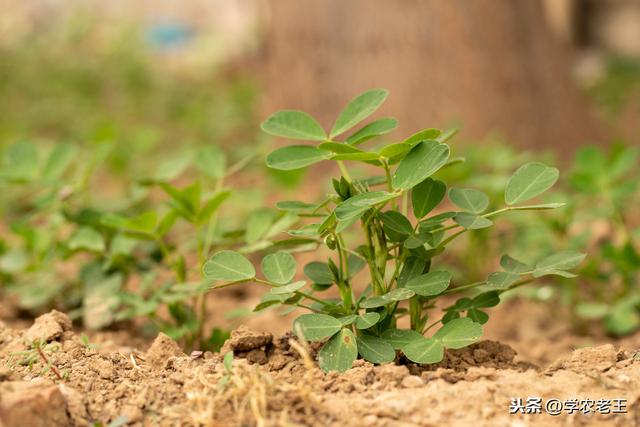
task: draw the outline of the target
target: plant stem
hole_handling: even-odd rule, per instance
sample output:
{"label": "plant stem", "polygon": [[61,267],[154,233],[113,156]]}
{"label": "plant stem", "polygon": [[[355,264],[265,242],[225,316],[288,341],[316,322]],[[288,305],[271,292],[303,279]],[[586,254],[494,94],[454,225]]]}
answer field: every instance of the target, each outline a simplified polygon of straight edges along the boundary
{"label": "plant stem", "polygon": [[[267,281],[256,277],[256,278],[249,279],[241,281],[233,282],[226,284],[216,288],[224,287],[237,284],[244,282],[251,281],[255,281],[256,283],[260,283],[271,287],[276,288],[280,286]],[[304,292],[299,291],[295,291],[295,293],[301,295],[305,298],[319,303],[325,306],[334,307],[334,305],[313,296]]]}
{"label": "plant stem", "polygon": [[39,344],[35,345],[36,350],[45,365],[50,367],[51,370],[59,380],[63,380],[62,376],[56,367],[51,364],[50,363],[48,359],[42,350],[41,346],[42,345]]}
{"label": "plant stem", "polygon": [[442,320],[437,320],[439,321],[434,322],[423,330],[421,333],[424,334],[433,327],[442,322]]}
{"label": "plant stem", "polygon": [[485,280],[480,282],[476,282],[469,284],[449,289],[443,292],[442,294],[447,294],[459,292],[474,288],[482,285],[486,284]]}
{"label": "plant stem", "polygon": [[349,173],[344,164],[343,161],[339,160],[337,160],[337,163],[341,173],[347,182],[351,183],[353,181],[352,180]]}

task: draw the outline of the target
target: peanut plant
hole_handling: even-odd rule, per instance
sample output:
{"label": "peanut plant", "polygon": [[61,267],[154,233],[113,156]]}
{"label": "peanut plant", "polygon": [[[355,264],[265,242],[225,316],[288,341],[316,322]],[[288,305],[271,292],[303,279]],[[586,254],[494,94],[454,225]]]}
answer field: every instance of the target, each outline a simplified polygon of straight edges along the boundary
{"label": "peanut plant", "polygon": [[[105,203],[93,176],[108,156],[111,146],[101,146],[88,157],[73,144],[57,144],[49,150],[30,142],[19,142],[6,148],[0,174],[0,188],[9,230],[0,232],[0,289],[2,293],[16,301],[21,308],[36,312],[51,308],[63,309],[89,329],[101,329],[118,322],[139,318],[150,320],[154,327],[183,342],[186,347],[217,348],[226,339],[226,333],[217,328],[205,330],[206,308],[204,296],[208,288],[198,281],[200,266],[216,248],[254,244],[239,236],[228,236],[219,229],[218,210],[232,193],[224,181],[245,167],[252,157],[242,158],[228,166],[226,153],[211,144],[194,152],[186,150],[131,183],[131,176],[125,176],[126,195]],[[193,179],[181,188],[172,183],[188,170]],[[276,213],[269,218],[275,220],[283,216]],[[273,224],[266,222],[267,231]]]}
{"label": "peanut plant", "polygon": [[[469,188],[449,188],[436,177],[439,170],[456,164],[460,159],[450,157],[449,141],[456,132],[425,129],[401,141],[365,150],[360,146],[396,129],[397,121],[392,118],[382,118],[369,123],[342,139],[337,139],[378,109],[387,97],[387,90],[372,89],[354,98],[339,115],[328,134],[311,115],[298,111],[279,111],[262,123],[263,131],[275,136],[313,142],[315,145],[292,145],[277,149],[267,156],[267,166],[281,170],[293,170],[325,161],[335,161],[342,176],[332,179],[334,192],[319,202],[284,201],[277,204],[279,209],[297,214],[303,221],[298,228],[289,231],[290,238],[274,242],[273,251],[262,259],[260,276],[250,261],[237,252],[227,250],[216,253],[204,264],[203,273],[215,289],[247,282],[259,283],[271,288],[254,310],[261,310],[273,305],[284,305],[309,310],[294,321],[294,330],[307,341],[326,341],[318,353],[319,366],[326,371],[346,371],[359,355],[372,363],[394,362],[399,352],[412,362],[430,364],[442,361],[445,350],[465,347],[479,340],[489,317],[485,310],[498,304],[501,294],[547,275],[574,277],[569,271],[581,262],[585,255],[571,251],[556,253],[529,265],[504,254],[500,262],[502,269],[475,283],[456,283],[450,272],[439,267],[438,260],[452,241],[465,233],[492,227],[494,218],[512,211],[557,209],[563,203],[524,204],[554,186],[559,176],[559,170],[537,162],[527,163],[514,172],[504,189],[504,207],[487,212],[489,201],[484,192]],[[297,263],[291,252],[311,244],[325,247],[333,254],[324,261],[312,261],[302,268],[307,280],[298,280]],[[378,172],[370,176],[355,177],[344,162],[361,162]],[[357,286],[357,273],[366,268],[365,286]],[[334,289],[339,298],[320,296],[329,289]],[[443,315],[436,314],[436,308],[444,305]]]}

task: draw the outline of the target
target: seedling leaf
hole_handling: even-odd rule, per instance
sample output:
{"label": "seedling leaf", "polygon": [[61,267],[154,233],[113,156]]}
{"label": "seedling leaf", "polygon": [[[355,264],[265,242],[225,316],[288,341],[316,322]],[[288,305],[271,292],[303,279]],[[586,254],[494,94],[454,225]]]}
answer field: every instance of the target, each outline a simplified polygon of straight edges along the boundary
{"label": "seedling leaf", "polygon": [[262,262],[261,268],[263,273],[268,280],[274,283],[282,285],[289,283],[295,275],[297,265],[295,260],[291,254],[284,252],[279,252],[267,255]]}
{"label": "seedling leaf", "polygon": [[307,145],[292,145],[277,149],[269,154],[266,160],[267,166],[274,169],[285,170],[293,170],[302,168],[331,158],[334,154],[331,152]]}
{"label": "seedling leaf", "polygon": [[318,362],[321,369],[326,372],[331,371],[343,372],[351,368],[353,363],[357,359],[358,350],[355,336],[349,329],[343,328],[326,343],[319,352],[318,357]]}
{"label": "seedling leaf", "polygon": [[413,291],[417,294],[422,296],[429,297],[437,295],[443,292],[449,286],[452,274],[444,270],[439,270],[437,271],[433,271],[413,278],[406,283],[405,287]]}
{"label": "seedling leaf", "polygon": [[323,141],[327,139],[325,132],[318,122],[308,114],[300,111],[290,110],[284,110],[273,114],[261,124],[261,129],[267,133],[273,135],[293,139],[304,140]]}
{"label": "seedling leaf", "polygon": [[216,280],[232,282],[234,281],[247,280],[254,278],[256,273],[254,268],[250,261],[240,254],[236,252],[228,250],[224,250],[213,255],[204,265],[203,270],[205,277],[211,280]]}
{"label": "seedling leaf", "polygon": [[416,363],[429,364],[440,362],[443,358],[444,352],[444,345],[439,341],[432,338],[425,338],[421,336],[419,337],[421,338],[413,340],[406,345],[402,347],[402,351],[408,359]]}
{"label": "seedling leaf", "polygon": [[303,314],[294,321],[293,328],[297,335],[298,331],[302,334],[304,339],[310,341],[319,341],[325,338],[332,336],[342,329],[342,324],[339,320],[329,315],[312,313],[313,314]]}
{"label": "seedling leaf", "polygon": [[399,165],[393,178],[393,187],[397,189],[407,190],[415,186],[439,170],[446,162],[449,156],[449,148],[446,144],[442,144],[435,141],[426,141],[418,144],[403,158]]}
{"label": "seedling leaf", "polygon": [[454,319],[447,323],[434,334],[433,338],[440,341],[444,347],[454,349],[462,348],[474,343],[482,337],[482,325],[479,324],[468,318],[462,318],[460,319]]}
{"label": "seedling leaf", "polygon": [[333,138],[341,134],[347,130],[353,127],[370,115],[383,103],[389,93],[384,89],[371,89],[359,95],[350,101],[337,118],[335,123],[330,133],[330,137]]}
{"label": "seedling leaf", "polygon": [[468,189],[452,188],[449,192],[449,198],[455,205],[468,212],[475,214],[479,214],[485,211],[489,204],[489,200],[486,194],[480,191],[473,189]]}
{"label": "seedling leaf", "polygon": [[550,167],[538,162],[531,162],[522,166],[512,175],[507,184],[505,191],[505,201],[507,205],[514,205],[531,199],[544,192],[554,185],[559,176],[559,172],[557,168]]}
{"label": "seedling leaf", "polygon": [[386,341],[377,337],[369,335],[362,335],[357,338],[357,346],[359,354],[366,360],[372,363],[376,363],[376,364],[392,362],[395,358],[396,354],[394,348]]}

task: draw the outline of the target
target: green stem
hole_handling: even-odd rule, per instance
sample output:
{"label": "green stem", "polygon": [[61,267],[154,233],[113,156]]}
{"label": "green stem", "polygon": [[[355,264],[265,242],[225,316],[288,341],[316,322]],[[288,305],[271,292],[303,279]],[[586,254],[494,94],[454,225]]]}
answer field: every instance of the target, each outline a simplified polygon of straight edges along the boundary
{"label": "green stem", "polygon": [[486,284],[486,281],[482,281],[480,282],[476,282],[469,284],[449,289],[443,292],[442,294],[449,294],[453,293],[460,292],[480,286]]}
{"label": "green stem", "polygon": [[[251,281],[269,286],[273,288],[276,288],[282,285],[274,284],[268,281],[255,277],[255,278],[234,282],[229,283],[220,287],[224,287],[244,282]],[[333,305],[311,295],[304,292],[299,291],[295,291],[295,293],[300,295],[307,299],[317,302],[325,306],[333,307]]]}
{"label": "green stem", "polygon": [[[208,223],[203,246],[202,253],[201,257],[204,258],[208,257],[213,243],[213,239],[215,230],[217,223],[217,209],[210,218]],[[218,192],[223,188],[224,182],[224,178],[220,178],[216,183],[215,191]]]}
{"label": "green stem", "polygon": [[346,180],[347,180],[350,184],[352,180],[349,173],[344,164],[343,161],[339,160],[337,160],[337,163],[341,173]]}

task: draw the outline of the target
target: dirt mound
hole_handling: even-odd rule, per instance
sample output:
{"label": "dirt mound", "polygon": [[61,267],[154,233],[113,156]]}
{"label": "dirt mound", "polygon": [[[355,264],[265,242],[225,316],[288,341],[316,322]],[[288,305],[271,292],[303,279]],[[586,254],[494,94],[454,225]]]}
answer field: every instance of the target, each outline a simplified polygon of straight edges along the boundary
{"label": "dirt mound", "polygon": [[[6,427],[30,425],[83,426],[119,420],[134,426],[307,425],[351,426],[508,425],[633,425],[640,422],[640,355],[605,346],[577,351],[540,370],[517,360],[514,349],[493,341],[485,341],[463,349],[448,352],[442,363],[425,367],[408,364],[376,366],[359,359],[346,374],[322,373],[311,360],[318,346],[306,347],[288,335],[276,338],[242,328],[234,332],[224,348],[237,352],[231,371],[226,370],[219,354],[196,352],[188,356],[166,335],[160,334],[146,352],[127,349],[102,351],[89,345],[68,329],[68,318],[60,313],[49,313],[36,321],[29,330],[19,331],[0,326],[0,424]],[[554,416],[542,414],[509,414],[511,399],[532,397],[548,399],[625,399],[626,414],[577,413]],[[27,344],[34,335],[49,340],[41,348],[47,362]],[[64,378],[58,379],[53,368]]]}

